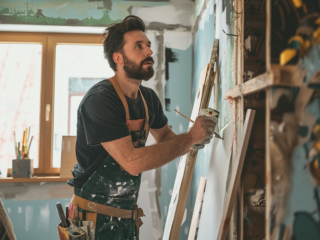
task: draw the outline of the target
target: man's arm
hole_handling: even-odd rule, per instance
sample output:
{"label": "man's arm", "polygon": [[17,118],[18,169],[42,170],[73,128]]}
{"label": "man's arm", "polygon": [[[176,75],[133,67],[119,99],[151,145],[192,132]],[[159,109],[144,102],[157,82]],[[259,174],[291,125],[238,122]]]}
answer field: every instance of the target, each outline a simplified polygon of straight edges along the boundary
{"label": "man's arm", "polygon": [[101,144],[106,150],[119,164],[122,168],[132,175],[137,175],[144,171],[157,168],[188,152],[191,146],[201,142],[205,139],[209,138],[213,133],[211,130],[215,128],[215,123],[210,119],[204,116],[200,116],[196,119],[195,123],[188,133],[177,135],[166,141],[151,146],[140,148],[134,148],[132,144],[132,140],[130,136],[124,137],[113,141],[102,143]]}
{"label": "man's arm", "polygon": [[169,127],[168,122],[165,126],[159,129],[150,129],[150,133],[151,133],[156,143],[164,142],[178,135]]}

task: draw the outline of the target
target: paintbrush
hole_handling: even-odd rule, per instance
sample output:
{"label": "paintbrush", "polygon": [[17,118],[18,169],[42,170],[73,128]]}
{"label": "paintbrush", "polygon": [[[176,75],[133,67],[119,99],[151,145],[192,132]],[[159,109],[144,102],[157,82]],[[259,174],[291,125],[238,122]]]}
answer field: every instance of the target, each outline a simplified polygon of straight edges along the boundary
{"label": "paintbrush", "polygon": [[[184,117],[191,122],[194,123],[194,121],[183,114],[177,110],[175,108],[175,111],[179,114]],[[214,133],[215,137],[216,137],[223,140],[223,139],[215,130]]]}
{"label": "paintbrush", "polygon": [[14,134],[14,143],[15,151],[16,159],[18,159],[18,148],[16,140],[15,130],[13,136]]}
{"label": "paintbrush", "polygon": [[27,157],[29,157],[29,154],[31,145],[33,138],[33,136],[31,136],[31,139],[27,148]]}

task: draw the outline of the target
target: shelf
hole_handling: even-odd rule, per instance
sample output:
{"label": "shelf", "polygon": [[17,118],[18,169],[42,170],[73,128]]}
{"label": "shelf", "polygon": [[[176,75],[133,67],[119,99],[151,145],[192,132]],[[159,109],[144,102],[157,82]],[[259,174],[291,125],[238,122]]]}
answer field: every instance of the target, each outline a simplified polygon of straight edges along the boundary
{"label": "shelf", "polygon": [[58,176],[49,176],[45,177],[41,177],[25,178],[14,178],[10,177],[4,178],[0,178],[0,183],[17,183],[34,182],[66,182],[71,178],[61,178]]}
{"label": "shelf", "polygon": [[303,83],[303,78],[300,76],[304,76],[304,71],[299,71],[297,65],[292,65],[282,66],[274,64],[271,67],[271,72],[262,74],[234,87],[230,89],[225,92],[225,97],[237,98],[258,92],[274,86],[288,86],[292,87],[295,86],[300,87]]}

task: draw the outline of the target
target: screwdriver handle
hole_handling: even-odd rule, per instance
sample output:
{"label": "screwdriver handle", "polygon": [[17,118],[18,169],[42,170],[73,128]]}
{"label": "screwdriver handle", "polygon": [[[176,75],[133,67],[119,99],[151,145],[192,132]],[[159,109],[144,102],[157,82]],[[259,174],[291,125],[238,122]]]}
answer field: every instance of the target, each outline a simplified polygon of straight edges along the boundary
{"label": "screwdriver handle", "polygon": [[58,211],[59,217],[61,221],[61,225],[63,228],[67,228],[68,227],[64,213],[61,203],[58,202],[56,205],[57,211]]}

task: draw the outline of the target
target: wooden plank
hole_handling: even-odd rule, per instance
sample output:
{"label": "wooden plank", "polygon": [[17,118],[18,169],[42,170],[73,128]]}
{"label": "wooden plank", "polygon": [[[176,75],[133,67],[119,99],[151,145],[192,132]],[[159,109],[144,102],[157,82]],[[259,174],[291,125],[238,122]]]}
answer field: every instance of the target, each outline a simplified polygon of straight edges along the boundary
{"label": "wooden plank", "polygon": [[196,200],[195,202],[193,214],[191,222],[190,227],[189,233],[188,240],[194,240],[196,235],[196,231],[198,227],[200,212],[204,195],[204,191],[206,184],[206,178],[202,177],[201,176],[198,188]]}
{"label": "wooden plank", "polygon": [[0,234],[1,240],[16,240],[16,237],[14,233],[13,226],[13,225],[9,217],[1,200],[0,198],[0,230],[1,228]]}
{"label": "wooden plank", "polygon": [[240,198],[239,203],[240,207],[239,212],[240,219],[239,220],[239,240],[243,240],[244,231],[244,220],[243,222],[244,211],[243,206],[244,208],[244,183],[242,179],[241,180],[241,186],[239,190],[239,196]]}
{"label": "wooden plank", "polygon": [[[245,61],[244,56],[245,46],[244,39],[245,28],[244,27],[244,20],[245,12],[244,8],[245,0],[235,0],[236,14],[236,20],[237,24],[235,27],[235,33],[239,36],[235,38],[237,39],[238,45],[236,49],[237,61],[237,72],[235,81],[236,83],[235,85],[243,84],[244,62]],[[235,131],[233,146],[232,165],[234,165],[236,158],[237,153],[239,150],[238,139],[240,139],[243,133],[244,107],[244,99],[242,96],[240,99],[235,101],[234,108],[234,133]],[[238,217],[239,223],[238,225],[234,224],[234,221],[231,222],[230,233],[231,233],[229,239],[237,239],[242,240],[242,235],[237,236],[239,232],[241,232],[241,227],[243,223],[243,219],[242,215]],[[240,204],[240,214],[241,214],[241,210],[243,206]],[[233,221],[235,216],[232,214]],[[226,93],[224,97],[227,97]],[[240,227],[240,231],[239,231],[238,227]],[[233,233],[236,232],[236,235]],[[233,210],[234,213],[234,207]]]}
{"label": "wooden plank", "polygon": [[[170,235],[169,240],[178,240],[179,236],[182,220],[191,183],[193,175],[193,172],[197,156],[198,151],[191,151],[187,154],[186,159],[185,168],[180,188],[173,221],[171,226],[168,226],[166,221],[165,231],[163,239],[168,239],[167,235],[170,230]],[[197,94],[196,98],[202,99],[200,105],[200,109],[193,109],[192,116],[194,113],[195,110],[196,116],[198,116],[199,110],[204,108],[208,108],[208,106],[214,79],[214,76],[212,76],[213,70],[213,63],[215,63],[217,59],[218,44],[218,40],[215,39],[212,49],[210,60],[210,66],[206,77],[205,86],[206,86],[203,90],[203,97]]]}
{"label": "wooden plank", "polygon": [[193,172],[198,152],[199,151],[191,151],[187,154],[186,159],[186,161],[184,174],[182,180],[179,193],[179,198],[178,198],[176,210],[171,228],[170,236],[169,239],[172,240],[177,240],[179,237],[180,230],[183,217],[188,194],[191,182],[193,176]]}
{"label": "wooden plank", "polygon": [[266,235],[266,239],[269,240],[271,236],[270,231],[271,228],[270,223],[271,225],[270,216],[271,212],[272,196],[272,188],[271,190],[272,182],[272,172],[271,167],[270,146],[270,137],[271,109],[270,105],[271,99],[271,90],[267,88],[266,93],[266,128],[265,137],[266,147],[265,146],[266,159],[266,209],[265,220],[266,224],[265,229]]}
{"label": "wooden plank", "polygon": [[[188,161],[187,163],[187,153],[180,158],[180,160],[177,172],[173,189],[172,195],[169,206],[164,230],[163,239],[163,240],[167,240],[170,238],[171,230],[175,216],[177,208],[178,200],[180,196],[180,190],[182,183],[183,178],[186,167],[189,163]],[[191,118],[194,119],[198,116],[199,111],[205,84],[208,68],[209,67],[205,66],[201,73],[198,88],[196,95],[195,101],[193,107]],[[194,124],[190,122],[189,126],[190,127]]]}
{"label": "wooden plank", "polygon": [[[244,64],[244,45],[245,47],[244,38],[244,30],[245,32],[244,25],[244,16],[245,12],[244,7],[244,0],[238,0],[241,7],[239,7],[239,13],[241,10],[242,14],[238,14],[238,16],[241,22],[240,28],[239,39],[240,45],[238,50],[239,52],[239,56],[240,58],[238,64],[239,69],[238,70],[238,84],[243,84]],[[244,111],[244,100],[242,96],[241,98],[238,107],[239,107],[238,112],[240,120],[241,121],[238,121],[237,131],[239,139],[243,135],[243,131]]]}
{"label": "wooden plank", "polygon": [[266,0],[266,40],[265,38],[266,44],[266,72],[269,73],[271,72],[271,0]]}
{"label": "wooden plank", "polygon": [[303,81],[303,76],[305,76],[305,70],[299,70],[297,65],[293,65],[281,66],[276,64],[272,64],[272,71],[269,73],[265,73],[255,77],[249,80],[242,84],[238,84],[238,85],[226,91],[225,94],[226,97],[239,98],[239,97],[249,95],[266,89],[270,87],[277,86],[288,86],[292,87],[295,86],[300,87],[304,84]]}
{"label": "wooden plank", "polygon": [[200,109],[206,108],[208,107],[211,94],[215,78],[214,67],[215,62],[216,64],[218,53],[218,47],[219,47],[218,43],[218,39],[215,39],[213,45],[210,59],[210,63],[206,79],[205,84],[205,88],[203,92],[202,100],[201,102]]}
{"label": "wooden plank", "polygon": [[243,165],[245,158],[250,137],[255,115],[255,110],[249,109],[248,108],[244,125],[244,133],[243,138],[240,144],[239,151],[236,158],[237,160],[234,165],[231,178],[227,196],[225,203],[222,220],[219,229],[218,240],[225,240],[230,222],[230,220],[235,201],[240,181]]}
{"label": "wooden plank", "polygon": [[233,98],[239,98],[239,97],[248,95],[265,89],[271,86],[270,79],[272,78],[271,74],[265,73],[263,74],[258,76],[244,83],[238,85],[226,91],[225,94],[226,98],[230,97]]}

